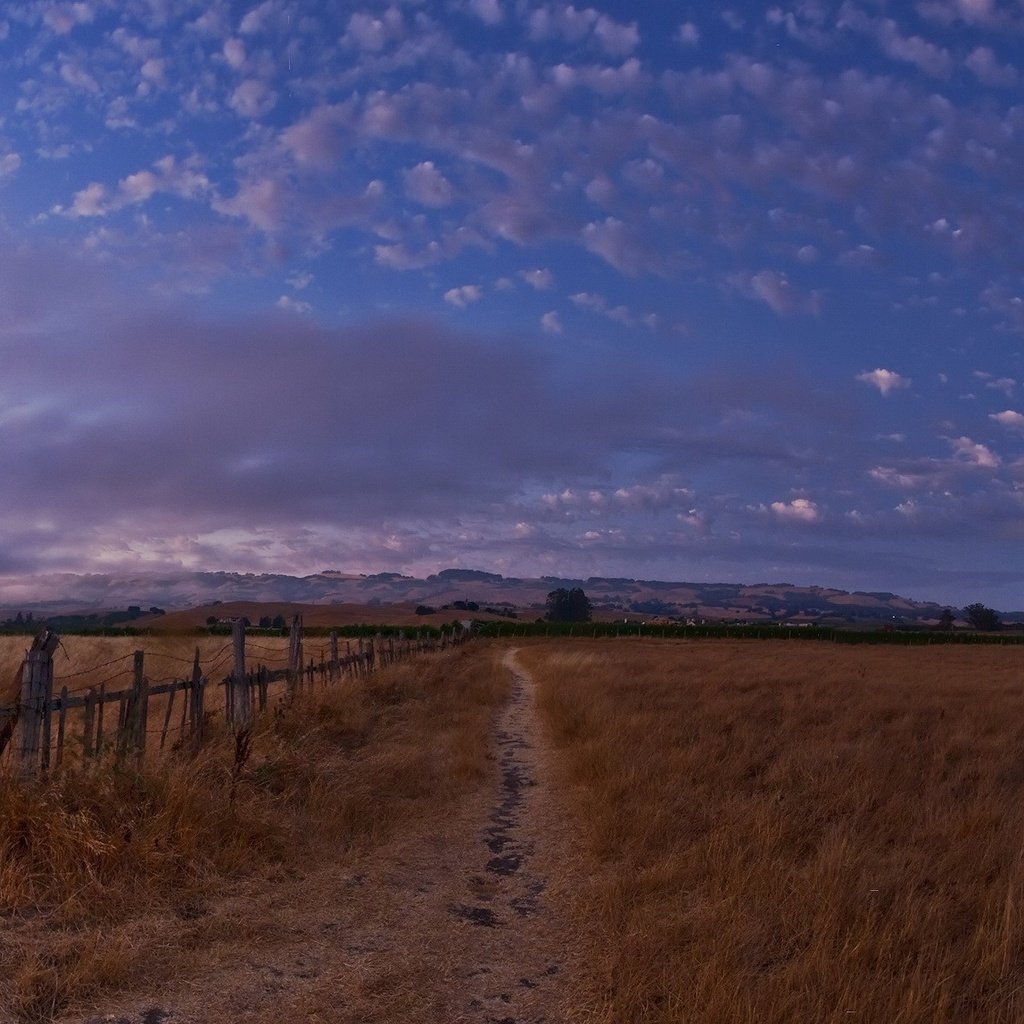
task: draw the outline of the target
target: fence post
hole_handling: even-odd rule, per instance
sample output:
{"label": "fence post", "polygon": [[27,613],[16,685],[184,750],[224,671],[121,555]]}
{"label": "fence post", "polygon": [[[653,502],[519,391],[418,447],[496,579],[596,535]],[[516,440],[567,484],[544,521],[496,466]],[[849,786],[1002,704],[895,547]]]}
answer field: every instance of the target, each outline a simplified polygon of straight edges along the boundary
{"label": "fence post", "polygon": [[[53,676],[52,655],[59,641],[57,635],[45,629],[34,641],[31,650],[27,652],[22,671],[22,683],[19,706],[18,726],[21,774],[25,777],[34,776],[40,765],[40,735],[44,724],[49,725],[49,704],[51,699]],[[49,747],[48,736],[45,746]]]}
{"label": "fence post", "polygon": [[302,617],[298,615],[293,615],[289,638],[288,685],[290,691],[294,692],[301,683],[303,670],[302,633]]}
{"label": "fence post", "polygon": [[141,762],[145,752],[148,703],[148,682],[144,674],[144,651],[138,649],[134,652],[133,673],[133,684],[124,706],[124,711],[120,725],[121,733],[118,743],[119,753],[124,754],[133,751]]}
{"label": "fence post", "polygon": [[335,630],[330,633],[330,671],[329,675],[332,682],[340,673],[338,632]]}
{"label": "fence post", "polygon": [[192,741],[193,749],[197,750],[202,740],[203,708],[202,681],[202,674],[200,662],[200,647],[196,646],[190,686],[188,692],[189,724],[190,737]]}
{"label": "fence post", "polygon": [[240,732],[248,728],[251,722],[252,712],[250,696],[248,690],[248,678],[245,671],[245,626],[243,620],[237,618],[233,624],[233,637],[234,669],[231,682],[232,719],[236,731]]}

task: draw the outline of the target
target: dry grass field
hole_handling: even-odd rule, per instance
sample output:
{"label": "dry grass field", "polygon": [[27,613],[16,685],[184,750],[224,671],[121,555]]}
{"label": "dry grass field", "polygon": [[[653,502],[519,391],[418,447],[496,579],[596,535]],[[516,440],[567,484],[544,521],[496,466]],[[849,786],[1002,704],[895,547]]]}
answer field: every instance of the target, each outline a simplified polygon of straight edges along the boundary
{"label": "dry grass field", "polygon": [[543,715],[564,758],[584,870],[567,908],[583,944],[576,968],[578,1019],[603,1024],[850,1024],[954,1024],[1024,1021],[1024,667],[1015,648],[945,648],[849,647],[812,643],[631,641],[524,644],[520,658],[536,677]]}
{"label": "dry grass field", "polygon": [[[259,720],[249,761],[237,767],[233,742],[227,737],[211,740],[195,758],[148,759],[142,771],[105,765],[88,772],[67,772],[25,787],[0,774],[0,1021],[48,1021],[75,1003],[146,980],[153,983],[184,972],[211,945],[248,935],[255,914],[208,914],[210,905],[238,886],[256,895],[326,856],[343,862],[360,856],[423,815],[440,815],[481,782],[486,771],[491,720],[507,689],[492,649],[482,645],[419,658],[316,693]],[[122,653],[96,639],[92,658],[97,666]]]}

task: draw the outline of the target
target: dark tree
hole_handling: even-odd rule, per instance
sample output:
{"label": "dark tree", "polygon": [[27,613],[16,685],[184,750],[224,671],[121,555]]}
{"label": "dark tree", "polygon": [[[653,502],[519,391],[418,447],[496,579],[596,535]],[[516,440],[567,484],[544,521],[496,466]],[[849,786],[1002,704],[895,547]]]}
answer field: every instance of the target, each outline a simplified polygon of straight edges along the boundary
{"label": "dark tree", "polygon": [[941,614],[936,629],[939,631],[947,632],[952,631],[954,624],[954,614],[951,608],[945,608]]}
{"label": "dark tree", "polygon": [[979,601],[964,608],[965,617],[976,630],[983,631],[995,631],[1000,629],[1001,625],[1000,617],[996,611],[983,605]]}
{"label": "dark tree", "polygon": [[207,617],[206,622],[206,626],[213,626],[217,624],[218,620],[216,616],[211,615]]}
{"label": "dark tree", "polygon": [[546,620],[553,622],[585,622],[591,619],[591,603],[582,589],[576,588],[569,590],[561,587],[547,594],[547,609]]}
{"label": "dark tree", "polygon": [[284,628],[286,624],[284,616],[279,614],[273,618],[271,624],[272,628],[276,628],[279,629]]}
{"label": "dark tree", "polygon": [[270,616],[263,616],[259,618],[258,624],[259,628],[271,628],[272,624],[272,620]]}
{"label": "dark tree", "polygon": [[416,607],[415,614],[420,615],[427,615],[434,614],[436,610],[434,607],[420,604]]}

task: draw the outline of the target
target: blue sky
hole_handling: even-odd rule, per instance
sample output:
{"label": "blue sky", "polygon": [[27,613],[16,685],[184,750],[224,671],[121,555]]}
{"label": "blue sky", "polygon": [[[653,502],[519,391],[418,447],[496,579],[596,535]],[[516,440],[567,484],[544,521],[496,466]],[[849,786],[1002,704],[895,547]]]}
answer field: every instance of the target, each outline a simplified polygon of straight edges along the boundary
{"label": "blue sky", "polygon": [[1024,4],[1005,0],[816,0],[771,4],[567,3],[526,0],[405,0],[373,4],[267,0],[259,4],[84,0],[3,4],[0,23],[0,574],[190,568],[304,573],[325,568],[422,572],[457,564],[505,572],[812,583],[1011,608],[1024,607],[1024,365],[1024,106],[1021,102]]}

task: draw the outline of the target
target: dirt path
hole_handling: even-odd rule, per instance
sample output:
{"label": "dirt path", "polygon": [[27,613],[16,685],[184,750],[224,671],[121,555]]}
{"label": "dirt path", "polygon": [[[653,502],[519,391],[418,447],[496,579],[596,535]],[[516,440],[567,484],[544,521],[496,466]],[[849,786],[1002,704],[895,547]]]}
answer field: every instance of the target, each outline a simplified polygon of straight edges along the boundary
{"label": "dirt path", "polygon": [[[90,1014],[65,1019],[65,1024],[212,1024],[223,1021],[279,1024],[283,1019],[344,1024],[418,1024],[556,1024],[569,1018],[565,1006],[570,939],[558,912],[558,889],[568,877],[568,844],[549,754],[539,728],[532,681],[509,651],[503,663],[512,676],[512,692],[495,725],[493,782],[465,802],[447,820],[428,822],[367,856],[355,871],[328,864],[291,878],[277,878],[256,888],[249,885],[207,913],[201,925],[215,941],[187,980],[156,983],[150,992]],[[167,927],[169,942],[181,939],[180,920],[150,923],[150,927]]]}

